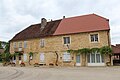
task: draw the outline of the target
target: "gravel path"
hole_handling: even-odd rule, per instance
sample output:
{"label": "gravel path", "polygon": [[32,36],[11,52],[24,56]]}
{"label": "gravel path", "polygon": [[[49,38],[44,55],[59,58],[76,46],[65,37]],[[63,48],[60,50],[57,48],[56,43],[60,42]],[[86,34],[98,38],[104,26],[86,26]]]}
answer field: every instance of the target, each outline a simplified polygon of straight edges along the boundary
{"label": "gravel path", "polygon": [[0,67],[0,80],[120,80],[120,67],[77,67],[71,68],[73,67],[61,68],[57,68],[59,67],[54,68],[50,68],[36,67]]}

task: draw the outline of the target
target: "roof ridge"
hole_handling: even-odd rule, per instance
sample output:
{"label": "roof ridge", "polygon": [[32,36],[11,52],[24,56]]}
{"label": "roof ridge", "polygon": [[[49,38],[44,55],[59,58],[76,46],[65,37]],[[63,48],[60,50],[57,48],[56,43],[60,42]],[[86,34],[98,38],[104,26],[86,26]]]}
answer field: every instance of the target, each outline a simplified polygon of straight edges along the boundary
{"label": "roof ridge", "polygon": [[80,15],[76,16],[70,17],[63,18],[65,19],[69,19],[73,18],[82,17],[94,15],[101,18],[108,20],[110,20],[106,18],[98,15],[94,13],[90,13],[92,14],[85,14],[78,16]]}

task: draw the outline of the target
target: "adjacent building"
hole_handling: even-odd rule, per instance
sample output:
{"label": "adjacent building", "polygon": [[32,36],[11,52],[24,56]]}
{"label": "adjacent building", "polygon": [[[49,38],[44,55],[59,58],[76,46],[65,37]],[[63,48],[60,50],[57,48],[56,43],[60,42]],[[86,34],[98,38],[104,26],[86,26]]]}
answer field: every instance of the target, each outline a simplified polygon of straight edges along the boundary
{"label": "adjacent building", "polygon": [[[108,60],[106,56],[102,56],[100,53],[90,54],[84,57],[83,58],[82,54],[79,55],[75,53],[68,53],[67,50],[71,49],[75,50],[83,48],[99,48],[103,46],[110,46],[110,39],[109,30],[110,32],[109,24],[109,20],[105,18],[95,14],[90,14],[86,15],[67,18],[64,17],[63,19],[53,21],[53,20],[46,22],[48,21],[44,18],[42,18],[40,23],[31,25],[14,36],[10,41],[10,53],[12,54],[18,52],[22,54],[13,59],[16,63],[17,64],[21,62],[23,62],[27,65],[30,60],[31,65],[32,64],[38,63],[40,64],[44,64],[48,66],[52,64],[55,65],[57,64],[59,66],[83,66],[85,63],[85,66],[105,66],[107,61]],[[30,57],[29,54],[31,51],[33,54],[34,55]],[[86,58],[87,60],[85,61],[84,59]]]}
{"label": "adjacent building", "polygon": [[113,65],[120,65],[120,44],[118,44],[110,46],[112,47],[113,55]]}

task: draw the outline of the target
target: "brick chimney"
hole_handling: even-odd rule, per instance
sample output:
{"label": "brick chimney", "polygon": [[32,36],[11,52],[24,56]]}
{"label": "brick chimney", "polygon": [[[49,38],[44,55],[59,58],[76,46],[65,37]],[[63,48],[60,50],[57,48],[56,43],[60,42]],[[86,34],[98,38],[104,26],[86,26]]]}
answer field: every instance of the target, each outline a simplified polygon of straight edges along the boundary
{"label": "brick chimney", "polygon": [[47,24],[47,20],[44,18],[42,18],[41,21],[41,30],[43,30]]}
{"label": "brick chimney", "polygon": [[63,20],[65,17],[66,16],[63,16]]}

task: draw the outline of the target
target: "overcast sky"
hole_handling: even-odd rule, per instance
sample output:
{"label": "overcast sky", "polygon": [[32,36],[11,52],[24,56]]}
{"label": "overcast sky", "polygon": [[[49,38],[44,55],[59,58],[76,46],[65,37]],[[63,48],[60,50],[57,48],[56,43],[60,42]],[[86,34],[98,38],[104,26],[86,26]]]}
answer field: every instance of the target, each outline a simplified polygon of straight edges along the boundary
{"label": "overcast sky", "polygon": [[30,25],[32,24],[39,23],[41,19],[41,18],[45,17],[47,20],[54,19],[52,20],[61,19],[63,15],[64,16],[69,17],[82,15],[94,13],[109,19],[110,20],[111,36],[111,40],[112,44],[116,44],[120,43],[120,0],[0,0],[0,41],[9,41],[15,34],[24,29]]}

